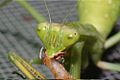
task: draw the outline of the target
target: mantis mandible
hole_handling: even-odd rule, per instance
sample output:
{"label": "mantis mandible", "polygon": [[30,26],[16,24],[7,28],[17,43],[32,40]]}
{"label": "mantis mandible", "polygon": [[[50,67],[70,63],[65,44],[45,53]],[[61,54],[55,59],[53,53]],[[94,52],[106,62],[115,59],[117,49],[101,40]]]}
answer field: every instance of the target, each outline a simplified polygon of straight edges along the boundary
{"label": "mantis mandible", "polygon": [[[38,25],[36,31],[37,34],[40,39],[45,47],[46,51],[46,55],[52,58],[57,55],[59,55],[56,53],[63,52],[65,53],[65,67],[75,79],[81,78],[80,77],[80,70],[85,68],[89,64],[89,60],[88,57],[90,56],[92,60],[98,67],[111,70],[120,71],[119,66],[120,68],[120,65],[118,64],[114,64],[106,62],[100,61],[103,51],[108,48],[115,44],[116,42],[120,41],[120,38],[116,38],[118,39],[116,40],[112,38],[108,40],[108,42],[106,42],[107,37],[109,34],[113,26],[119,15],[120,7],[120,1],[118,0],[92,0],[94,1],[86,0],[79,0],[77,1],[78,7],[78,15],[80,19],[80,21],[76,22],[70,22],[62,24],[56,23],[51,23],[51,19],[49,24],[40,14],[38,14],[31,6],[25,1],[16,0],[19,4],[23,6],[25,9],[29,11],[34,18],[38,21]],[[117,36],[120,37],[120,33],[118,33]],[[113,43],[113,44],[109,42],[111,42],[112,39]]]}
{"label": "mantis mandible", "polygon": [[[102,61],[100,61],[102,54],[106,47],[105,41],[112,28],[113,25],[117,19],[119,15],[119,11],[120,3],[118,0],[115,1],[111,0],[111,2],[108,1],[110,0],[102,1],[102,0],[98,2],[99,1],[82,0],[78,0],[78,9],[80,20],[80,22],[76,22],[66,23],[63,25],[54,23],[48,24],[50,23],[40,23],[37,28],[37,34],[43,43],[46,48],[46,53],[51,57],[52,57],[59,51],[64,51],[66,52],[65,61],[66,61],[65,64],[66,69],[70,72],[75,79],[78,78],[80,78],[80,75],[79,75],[81,67],[80,67],[81,65],[83,70],[88,65],[89,61],[88,57],[91,56],[91,58],[96,65],[100,68],[118,71],[120,71],[119,69],[120,65],[118,64],[114,64]],[[46,37],[45,39],[43,38]],[[58,41],[61,40],[60,42]],[[105,47],[104,45],[105,43]],[[100,11],[97,11],[98,10]],[[105,20],[106,19],[108,20]],[[58,45],[60,46],[57,46]],[[84,47],[81,47],[82,46]],[[84,49],[81,49],[82,48]]]}

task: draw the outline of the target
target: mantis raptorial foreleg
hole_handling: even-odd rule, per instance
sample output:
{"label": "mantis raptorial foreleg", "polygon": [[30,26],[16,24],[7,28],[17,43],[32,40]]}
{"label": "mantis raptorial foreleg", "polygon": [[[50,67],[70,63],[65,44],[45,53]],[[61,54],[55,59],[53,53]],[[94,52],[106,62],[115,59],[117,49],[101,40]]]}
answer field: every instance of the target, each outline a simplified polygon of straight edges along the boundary
{"label": "mantis raptorial foreleg", "polygon": [[[72,49],[68,52],[69,54],[68,55],[70,55],[70,56],[68,56],[68,58],[65,57],[65,59],[68,59],[68,60],[65,60],[67,62],[69,60],[69,62],[70,64],[64,65],[67,66],[67,67],[70,66],[70,69],[69,70],[70,73],[73,76],[73,79],[76,79],[77,78],[77,79],[80,79],[80,75],[79,74],[81,73],[81,67],[82,67],[82,64],[81,64],[82,63],[82,51],[83,51],[83,47],[84,47],[84,42],[78,42],[72,46]],[[68,58],[69,58],[69,59]],[[64,64],[65,64],[65,63]],[[78,65],[79,64],[79,65]]]}
{"label": "mantis raptorial foreleg", "polygon": [[21,70],[24,75],[29,79],[31,80],[34,79],[39,79],[37,80],[42,79],[46,79],[43,74],[40,73],[36,70],[28,63],[19,56],[13,52],[9,52],[9,55],[8,56],[12,63],[13,62],[19,69],[20,70]]}
{"label": "mantis raptorial foreleg", "polygon": [[[93,2],[90,1],[92,0],[78,0],[78,12],[81,14],[78,14],[80,18],[80,22],[66,23],[63,25],[56,23],[49,23],[40,15],[29,5],[28,5],[26,1],[24,1],[16,0],[16,1],[30,12],[35,19],[39,22],[36,32],[40,39],[43,43],[46,49],[46,54],[51,58],[53,58],[55,54],[66,50],[67,54],[75,52],[79,54],[79,55],[82,53],[82,62],[84,63],[82,64],[83,68],[84,68],[88,62],[88,61],[89,54],[95,64],[99,67],[102,68],[113,70],[120,71],[119,67],[119,65],[100,61],[102,54],[105,48],[104,48],[105,46],[104,45],[106,38],[110,32],[114,23],[117,19],[119,12],[120,5],[120,1],[118,0],[93,0]],[[74,73],[73,71],[76,70],[73,66],[72,68],[72,64],[79,66],[81,63],[80,64],[76,63],[77,61],[71,64],[70,62],[70,71],[73,72],[73,77],[78,78],[79,74],[80,74],[79,71]],[[84,45],[77,45],[77,46],[75,45],[79,43],[77,42],[84,42]],[[117,38],[117,40],[112,40],[115,41],[112,45],[119,41],[120,39]],[[74,56],[73,53],[70,59],[73,61],[77,59],[71,58]],[[81,50],[79,51],[79,46],[82,51],[81,53]],[[91,25],[86,25],[86,24],[90,24]],[[109,67],[109,66],[113,66],[114,67]],[[105,66],[101,66],[101,64],[103,65]],[[120,34],[116,35],[119,36]],[[79,67],[78,71],[80,69]],[[107,48],[109,47],[108,45]],[[79,59],[78,62],[80,61]],[[51,25],[51,29],[50,27]],[[81,25],[82,24],[84,25]]]}

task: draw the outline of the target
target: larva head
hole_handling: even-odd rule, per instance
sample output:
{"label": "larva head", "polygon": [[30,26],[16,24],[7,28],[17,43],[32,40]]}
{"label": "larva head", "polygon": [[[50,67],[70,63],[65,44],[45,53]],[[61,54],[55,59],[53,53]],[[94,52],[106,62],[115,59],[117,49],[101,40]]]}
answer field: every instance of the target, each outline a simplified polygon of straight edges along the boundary
{"label": "larva head", "polygon": [[78,40],[79,36],[76,30],[70,27],[56,23],[50,23],[52,24],[46,23],[41,23],[39,24],[38,25],[36,31],[37,34],[40,39],[45,47],[46,47],[46,51],[48,55],[49,56],[53,57],[55,54],[56,53],[63,50],[73,44]]}

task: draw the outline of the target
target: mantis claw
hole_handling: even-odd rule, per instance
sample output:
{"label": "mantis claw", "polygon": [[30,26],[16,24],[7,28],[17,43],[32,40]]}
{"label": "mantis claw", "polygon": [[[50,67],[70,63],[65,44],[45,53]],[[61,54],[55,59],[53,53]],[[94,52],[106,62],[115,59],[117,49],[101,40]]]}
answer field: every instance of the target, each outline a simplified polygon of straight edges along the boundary
{"label": "mantis claw", "polygon": [[39,58],[40,60],[44,58],[45,54],[43,53],[45,53],[45,49],[46,48],[42,47],[39,52]]}

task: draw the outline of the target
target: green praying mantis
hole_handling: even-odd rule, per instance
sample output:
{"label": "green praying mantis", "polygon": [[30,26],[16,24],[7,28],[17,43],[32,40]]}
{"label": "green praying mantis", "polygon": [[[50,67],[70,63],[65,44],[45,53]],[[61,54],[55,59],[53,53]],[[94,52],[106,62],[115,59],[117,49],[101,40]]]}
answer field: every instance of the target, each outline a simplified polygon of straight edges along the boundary
{"label": "green praying mantis", "polygon": [[[80,79],[80,73],[81,69],[85,69],[89,64],[89,58],[91,58],[95,65],[100,68],[105,69],[117,71],[120,71],[119,66],[120,68],[120,64],[116,64],[103,61],[101,61],[101,58],[104,51],[115,44],[120,41],[120,32],[119,32],[115,35],[112,37],[108,39],[107,38],[112,29],[115,22],[119,16],[120,10],[120,1],[118,0],[77,0],[78,18],[79,16],[80,20],[76,22],[68,22],[63,24],[57,23],[52,23],[51,18],[49,23],[42,15],[37,13],[37,11],[30,6],[25,0],[16,0],[16,2],[26,9],[36,20],[38,23],[38,25],[36,29],[36,32],[38,36],[42,42],[44,46],[45,47],[41,50],[43,51],[46,50],[45,53],[50,59],[52,59],[56,56],[59,57],[59,55],[64,54],[63,58],[64,56],[65,61],[63,64],[66,70],[71,74],[73,79]],[[43,2],[45,2],[46,10],[47,8],[49,15],[49,19],[50,17],[50,15],[49,10],[47,6],[46,1]],[[31,62],[33,63],[37,63],[38,60],[38,63],[40,59],[36,59]]]}

